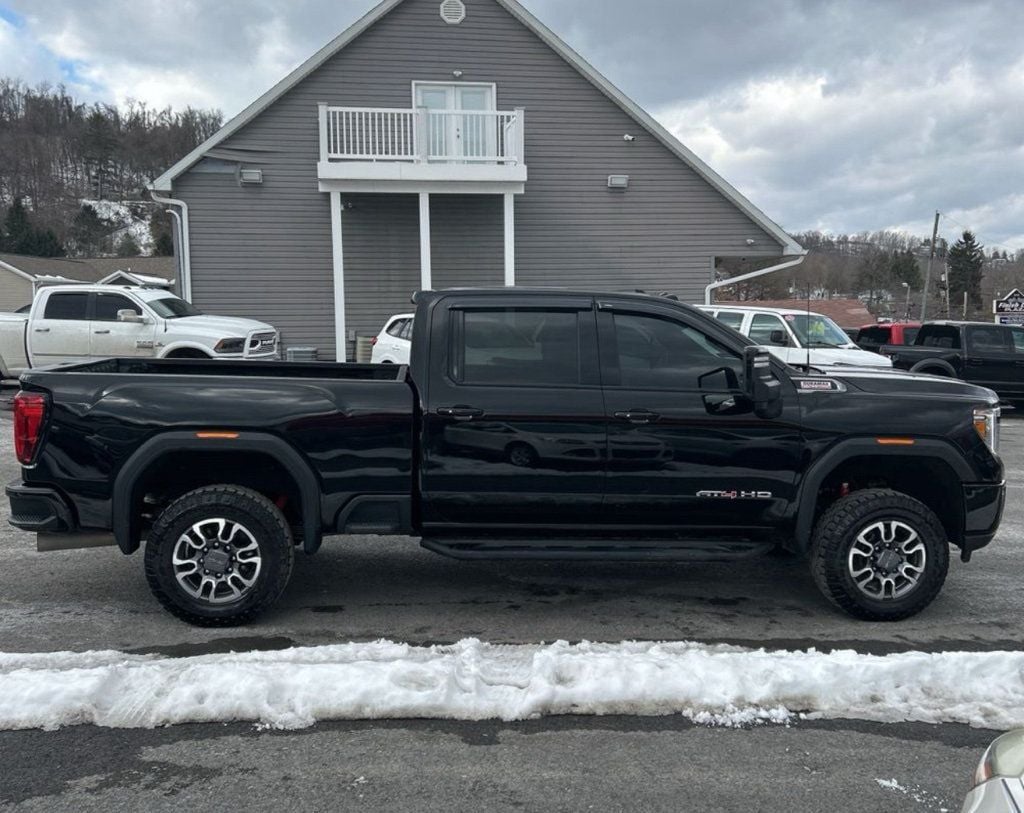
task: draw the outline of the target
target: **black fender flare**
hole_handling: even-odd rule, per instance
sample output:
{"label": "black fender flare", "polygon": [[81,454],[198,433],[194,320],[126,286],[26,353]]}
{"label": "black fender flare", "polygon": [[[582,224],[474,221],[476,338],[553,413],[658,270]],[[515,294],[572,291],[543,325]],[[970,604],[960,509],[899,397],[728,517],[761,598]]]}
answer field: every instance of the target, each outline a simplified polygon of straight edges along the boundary
{"label": "black fender flare", "polygon": [[938,368],[944,370],[951,378],[959,378],[960,376],[952,365],[941,358],[925,359],[912,366],[909,372],[914,373],[921,373],[924,368]]}
{"label": "black fender flare", "polygon": [[912,459],[937,459],[948,465],[963,483],[969,483],[978,479],[962,455],[948,442],[935,439],[914,439],[913,447],[880,445],[876,438],[854,438],[839,443],[814,462],[806,472],[800,487],[797,500],[798,508],[794,531],[798,552],[805,552],[810,549],[819,491],[826,478],[844,462],[857,457],[889,456],[903,460]]}
{"label": "black fender flare", "polygon": [[258,432],[225,433],[223,437],[201,437],[198,431],[172,431],[160,434],[148,440],[129,457],[116,476],[112,496],[112,529],[119,548],[126,555],[133,553],[139,548],[141,532],[139,518],[133,515],[132,507],[137,503],[135,489],[141,473],[162,456],[173,452],[194,451],[230,453],[234,451],[256,452],[268,455],[279,463],[293,476],[300,491],[305,553],[313,554],[319,549],[322,541],[321,488],[315,473],[305,459],[290,445],[276,436]]}

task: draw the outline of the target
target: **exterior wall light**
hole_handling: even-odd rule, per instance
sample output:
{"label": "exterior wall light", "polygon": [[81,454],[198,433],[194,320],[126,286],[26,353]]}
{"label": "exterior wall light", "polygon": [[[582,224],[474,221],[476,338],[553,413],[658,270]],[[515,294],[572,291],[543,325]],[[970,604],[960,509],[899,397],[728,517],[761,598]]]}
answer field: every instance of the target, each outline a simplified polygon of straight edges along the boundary
{"label": "exterior wall light", "polygon": [[263,183],[263,174],[261,169],[241,169],[239,172],[239,183],[245,185],[258,185]]}
{"label": "exterior wall light", "polygon": [[626,189],[629,187],[630,179],[630,175],[618,175],[609,175],[607,183],[609,189]]}

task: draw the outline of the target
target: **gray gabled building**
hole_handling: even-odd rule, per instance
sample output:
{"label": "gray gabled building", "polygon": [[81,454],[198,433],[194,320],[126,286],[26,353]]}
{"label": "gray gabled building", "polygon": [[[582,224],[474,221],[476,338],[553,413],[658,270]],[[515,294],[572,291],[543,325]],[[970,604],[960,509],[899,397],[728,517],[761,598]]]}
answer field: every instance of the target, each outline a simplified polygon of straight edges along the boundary
{"label": "gray gabled building", "polygon": [[669,291],[696,302],[713,278],[716,258],[772,258],[803,253],[788,235],[514,0],[385,0],[152,183],[153,196],[168,203],[177,214],[181,291],[203,309],[264,319],[281,329],[285,345],[315,345],[323,358],[334,358],[343,344],[350,358],[355,332],[376,333],[389,315],[409,310],[410,295],[420,288],[519,285]]}

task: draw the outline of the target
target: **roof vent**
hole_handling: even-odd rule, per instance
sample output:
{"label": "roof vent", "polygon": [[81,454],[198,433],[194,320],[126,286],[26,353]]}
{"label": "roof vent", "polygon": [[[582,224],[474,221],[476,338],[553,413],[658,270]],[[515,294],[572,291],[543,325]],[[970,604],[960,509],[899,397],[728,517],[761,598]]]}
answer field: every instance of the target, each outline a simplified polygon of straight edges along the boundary
{"label": "roof vent", "polygon": [[466,9],[462,0],[445,0],[441,3],[440,10],[441,18],[447,23],[453,25],[461,23],[466,18]]}

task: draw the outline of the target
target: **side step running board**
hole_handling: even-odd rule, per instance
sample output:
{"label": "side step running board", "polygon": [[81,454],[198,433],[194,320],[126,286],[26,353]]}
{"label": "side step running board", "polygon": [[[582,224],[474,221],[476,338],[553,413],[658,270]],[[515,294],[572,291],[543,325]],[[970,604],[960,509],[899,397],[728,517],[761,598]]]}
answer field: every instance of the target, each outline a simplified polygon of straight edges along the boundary
{"label": "side step running board", "polygon": [[424,538],[421,543],[425,549],[450,558],[464,560],[604,560],[637,561],[654,560],[704,562],[728,561],[752,558],[770,553],[774,547],[773,543],[757,542],[708,542],[669,540],[653,540],[577,539],[553,540],[544,542],[519,539],[476,539],[456,538],[436,539]]}

